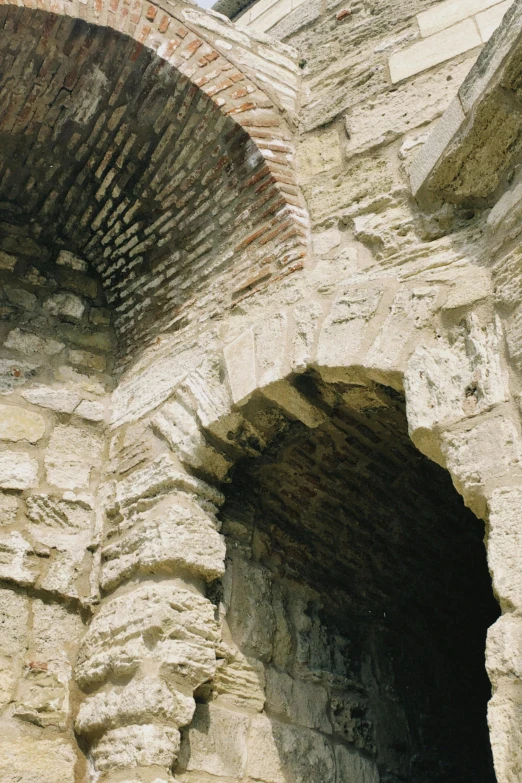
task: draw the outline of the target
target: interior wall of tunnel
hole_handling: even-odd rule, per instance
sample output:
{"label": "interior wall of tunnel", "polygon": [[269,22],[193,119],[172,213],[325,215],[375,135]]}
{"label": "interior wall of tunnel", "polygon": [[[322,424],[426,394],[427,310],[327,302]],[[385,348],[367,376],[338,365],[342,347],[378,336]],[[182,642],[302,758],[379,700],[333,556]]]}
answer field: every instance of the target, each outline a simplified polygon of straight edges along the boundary
{"label": "interior wall of tunnel", "polygon": [[491,692],[485,668],[486,632],[499,615],[487,567],[483,523],[466,508],[446,471],[419,453],[408,437],[404,397],[393,388],[370,382],[326,384],[311,372],[296,379],[299,390],[324,416],[323,423],[313,429],[284,417],[278,407],[254,399],[242,410],[258,431],[265,433],[270,444],[260,456],[241,459],[233,470],[221,514],[227,546],[226,574],[212,594],[223,624],[223,642],[214,683],[201,690],[194,722],[186,731],[177,771],[180,781],[194,781],[203,773],[284,783],[300,783],[313,778],[334,783],[349,780],[422,783],[478,781],[495,782],[487,724],[487,705]]}

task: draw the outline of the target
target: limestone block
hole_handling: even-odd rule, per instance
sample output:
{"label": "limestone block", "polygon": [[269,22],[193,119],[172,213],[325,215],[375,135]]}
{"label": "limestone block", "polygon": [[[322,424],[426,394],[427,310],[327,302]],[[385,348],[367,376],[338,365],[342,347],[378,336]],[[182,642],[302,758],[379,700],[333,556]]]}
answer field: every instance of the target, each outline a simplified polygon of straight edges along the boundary
{"label": "limestone block", "polygon": [[154,427],[167,441],[174,451],[185,463],[194,468],[210,474],[221,480],[225,477],[232,464],[228,458],[207,443],[196,421],[182,404],[175,400],[165,404],[153,418],[152,423]]}
{"label": "limestone block", "polygon": [[242,654],[239,649],[233,649],[221,643],[218,653],[218,658],[215,677],[212,684],[213,692],[219,703],[228,704],[242,708],[262,712],[265,702],[265,676],[263,664],[254,658],[248,657]]}
{"label": "limestone block", "polygon": [[434,130],[413,161],[410,170],[410,180],[413,194],[417,195],[430,174],[460,128],[465,119],[465,115],[459,98],[457,95],[450,104]]}
{"label": "limestone block", "polygon": [[75,414],[89,421],[96,422],[101,422],[105,420],[106,416],[106,412],[105,405],[100,402],[89,400],[83,400],[75,410]]}
{"label": "limestone block", "polygon": [[335,755],[337,771],[336,778],[336,783],[344,783],[352,780],[358,783],[379,783],[380,777],[377,766],[375,762],[360,754],[342,745],[335,745]]}
{"label": "limestone block", "polygon": [[18,531],[14,531],[0,536],[0,579],[12,581],[20,585],[28,586],[33,585],[38,575],[38,564],[29,560],[28,556],[34,554],[33,548],[29,542],[23,538]]}
{"label": "limestone block", "polygon": [[269,572],[264,569],[258,567],[251,562],[236,558],[227,567],[226,579],[231,580],[230,602],[227,611],[227,620],[234,642],[246,654],[264,661],[269,661],[272,655],[275,626],[275,617],[271,602],[271,582]]}
{"label": "limestone block", "polygon": [[170,488],[177,488],[194,494],[202,499],[219,507],[224,501],[224,496],[217,490],[208,484],[193,477],[183,470],[170,454],[162,454],[144,467],[135,471],[128,477],[118,483],[116,491],[116,498],[119,506],[129,505],[142,498],[154,496],[163,491]]}
{"label": "limestone block", "polygon": [[81,705],[75,724],[76,732],[84,736],[92,736],[123,725],[145,724],[154,718],[158,718],[174,728],[184,726],[191,722],[196,704],[193,699],[168,687],[166,683],[156,677],[148,676],[138,681],[133,679],[128,685],[90,696]]}
{"label": "limestone block", "polygon": [[10,659],[14,659],[26,651],[28,643],[28,631],[29,607],[27,598],[9,589],[0,589],[0,653]]}
{"label": "limestone block", "polygon": [[356,363],[367,331],[369,322],[376,312],[384,291],[384,283],[371,283],[364,285],[355,283],[344,287],[342,293],[335,298],[329,315],[324,322],[319,339],[317,358],[318,365],[325,368],[346,367]]}
{"label": "limestone block", "polygon": [[0,710],[12,701],[15,680],[14,661],[6,658],[0,657]]}
{"label": "limestone block", "polygon": [[501,23],[504,16],[515,0],[506,0],[503,2],[499,3],[476,15],[475,19],[478,27],[481,38],[483,43],[487,43],[495,31]]}
{"label": "limestone block", "polygon": [[278,405],[291,417],[300,421],[310,428],[314,428],[321,425],[327,418],[326,414],[319,408],[310,403],[288,380],[280,380],[265,386],[262,390],[263,395]]}
{"label": "limestone block", "polygon": [[382,194],[392,190],[396,181],[396,176],[388,159],[376,155],[371,157],[365,156],[351,162],[349,170],[340,174],[331,172],[324,177],[318,177],[303,186],[303,190],[312,219],[318,222],[325,219],[330,219],[352,209],[354,204],[363,199],[382,198]]}
{"label": "limestone block", "polygon": [[488,706],[488,721],[490,732],[490,737],[497,780],[503,783],[518,783],[522,766],[522,684],[510,678],[500,682]]}
{"label": "limestone block", "polygon": [[37,297],[25,289],[6,285],[5,292],[10,302],[19,306],[28,311],[33,311],[37,302]]}
{"label": "limestone block", "polygon": [[0,405],[0,440],[4,440],[16,442],[21,440],[25,440],[31,443],[35,443],[42,438],[45,432],[45,420],[39,414],[15,405]]}
{"label": "limestone block", "polygon": [[86,261],[75,255],[71,252],[66,250],[61,250],[56,260],[57,264],[79,272],[88,272],[88,264]]}
{"label": "limestone block", "polygon": [[258,386],[261,388],[284,377],[288,373],[286,352],[287,317],[283,312],[257,322],[254,329],[255,339],[255,347],[258,371]]}
{"label": "limestone block", "polygon": [[483,44],[473,19],[465,19],[465,20],[447,29],[415,43],[403,50],[392,54],[389,60],[389,64],[391,79],[394,84],[464,53]]}
{"label": "limestone block", "polygon": [[9,271],[13,271],[17,261],[16,257],[7,253],[3,251],[0,251],[0,269]]}
{"label": "limestone block", "polygon": [[53,316],[57,316],[69,320],[80,321],[85,311],[85,305],[82,299],[74,294],[66,292],[61,292],[53,295],[46,300],[43,305],[44,310]]}
{"label": "limestone block", "polygon": [[490,274],[487,270],[474,267],[472,267],[469,273],[455,283],[448,293],[444,306],[444,310],[449,310],[464,307],[468,307],[477,302],[493,295],[493,286]]}
{"label": "limestone block", "polygon": [[513,472],[520,471],[522,450],[519,434],[513,422],[504,414],[490,416],[484,419],[469,422],[461,428],[444,432],[441,441],[442,450],[446,464],[451,473],[454,484],[463,497],[467,505],[481,518],[486,518],[486,504],[484,497],[488,487],[497,485]]}
{"label": "limestone block", "polygon": [[21,393],[25,400],[33,404],[59,412],[71,414],[81,401],[81,395],[75,390],[62,387],[53,387],[41,385],[29,388],[25,390]]}
{"label": "limestone block", "polygon": [[506,487],[492,491],[488,502],[489,510],[487,538],[488,563],[492,576],[493,586],[496,596],[504,610],[522,608],[522,575],[520,567],[522,560],[522,489],[515,487]]}
{"label": "limestone block", "polygon": [[291,369],[296,372],[303,372],[311,363],[313,358],[315,343],[318,333],[318,327],[320,319],[322,315],[322,309],[318,303],[311,301],[296,306],[293,311],[293,316],[294,326],[290,349],[290,355]]}
{"label": "limestone block", "polygon": [[0,360],[0,394],[9,394],[16,388],[22,386],[28,382],[36,372],[38,368],[38,364],[33,364],[26,362],[18,362],[15,360]]}
{"label": "limestone block", "polygon": [[26,355],[33,355],[31,354],[53,356],[59,354],[65,347],[63,343],[51,338],[45,338],[32,333],[23,331],[17,328],[9,332],[8,336],[5,342],[5,347],[19,352]]}
{"label": "limestone block", "polygon": [[80,365],[99,372],[105,372],[107,365],[107,359],[102,355],[78,349],[70,349],[68,355],[70,362],[75,365]]}
{"label": "limestone block", "polygon": [[503,614],[488,631],[486,654],[486,667],[492,684],[496,686],[502,678],[509,678],[522,680],[522,619],[512,614]]}
{"label": "limestone block", "polygon": [[284,672],[276,670],[272,667],[266,667],[266,688],[267,708],[270,712],[295,725],[316,729],[327,734],[331,734],[332,728],[327,714],[328,706],[328,692],[323,686],[314,683],[296,680]]}
{"label": "limestone block", "polygon": [[[463,62],[453,61],[443,68],[399,85],[393,94],[394,99],[390,102],[390,93],[386,91],[372,96],[371,100],[361,102],[352,107],[345,117],[345,123],[349,138],[347,152],[350,156],[388,144],[415,129],[419,129],[440,116],[455,96],[459,86],[467,75],[473,63],[473,58],[467,58]],[[408,136],[404,143],[409,146],[412,142]]]}
{"label": "limestone block", "polygon": [[83,502],[70,501],[47,494],[32,494],[26,499],[27,517],[33,524],[46,526],[70,533],[88,531],[92,528],[93,520],[93,513],[89,505]]}
{"label": "limestone block", "polygon": [[51,726],[65,730],[68,713],[68,685],[70,669],[55,662],[50,663],[37,661],[31,662],[25,667],[22,679],[17,687],[14,715],[19,719],[44,727]]}
{"label": "limestone block", "polygon": [[17,496],[3,493],[0,493],[0,526],[5,526],[13,524],[16,520],[19,508],[20,508],[20,501]]}
{"label": "limestone block", "polygon": [[144,510],[130,512],[124,523],[125,532],[106,546],[103,551],[104,564],[102,572],[102,583],[105,589],[111,589],[134,572],[150,572],[181,569],[188,570],[209,580],[217,579],[224,573],[225,543],[215,528],[215,522],[196,504],[182,493],[162,495],[157,501],[151,501]]}
{"label": "limestone block", "polygon": [[252,330],[247,330],[224,348],[224,355],[228,377],[232,393],[233,403],[239,403],[247,399],[256,388],[256,363],[255,356],[254,335]]}
{"label": "limestone block", "polygon": [[263,716],[255,716],[252,720],[249,738],[247,771],[249,776],[264,783],[286,783],[289,779],[296,783],[309,783],[312,779],[323,783],[335,783],[335,762],[333,750],[328,740],[320,734],[314,731],[294,727]]}
{"label": "limestone block", "polygon": [[389,313],[368,353],[364,363],[368,368],[375,368],[384,372],[402,370],[401,359],[410,340],[415,337],[415,331],[422,328],[429,322],[435,307],[438,289],[434,287],[418,287],[411,289],[403,289],[399,291],[392,303]]}
{"label": "limestone block", "polygon": [[332,228],[312,235],[313,251],[315,255],[326,255],[331,251],[339,246],[341,242],[341,232],[336,228]]}
{"label": "limestone block", "polygon": [[336,128],[320,135],[312,135],[306,136],[302,142],[298,145],[296,152],[297,163],[300,176],[304,182],[317,175],[342,166],[342,156],[339,133]]}
{"label": "limestone block", "polygon": [[178,763],[190,771],[194,770],[212,775],[235,778],[242,778],[245,772],[247,757],[247,737],[249,722],[248,716],[209,704],[197,706],[193,721],[188,732],[187,742],[184,746]]}
{"label": "limestone block", "polygon": [[499,3],[499,0],[446,0],[416,15],[422,37],[427,37],[434,34],[484,10],[494,5]]}
{"label": "limestone block", "polygon": [[38,462],[29,455],[23,452],[8,451],[0,452],[0,487],[4,489],[28,489],[37,486],[38,482]]}
{"label": "limestone block", "polygon": [[0,778],[3,783],[59,783],[75,783],[75,771],[76,757],[72,745],[62,739],[38,739],[34,737],[19,737],[13,741],[5,739],[0,742]]}
{"label": "limestone block", "polygon": [[66,662],[73,660],[76,656],[76,650],[79,642],[85,632],[85,628],[79,615],[70,611],[64,606],[56,602],[47,603],[40,599],[34,598],[31,603],[32,625],[31,652],[39,660],[44,660]]}
{"label": "limestone block", "polygon": [[35,547],[39,545],[46,547],[50,554],[49,562],[45,572],[40,579],[39,586],[46,591],[64,597],[84,598],[89,596],[90,591],[89,582],[89,571],[92,564],[92,556],[88,549],[92,544],[92,533],[88,531],[72,535],[47,526],[30,526],[31,539],[35,542]]}
{"label": "limestone block", "polygon": [[404,379],[407,402],[407,412],[410,434],[414,443],[425,454],[436,461],[441,462],[437,435],[434,431],[437,427],[446,426],[460,419],[482,413],[507,400],[509,395],[507,374],[501,359],[502,332],[499,319],[483,324],[472,314],[454,333],[451,341],[440,338],[434,346],[420,345],[409,359]]}
{"label": "limestone block", "polygon": [[152,660],[159,665],[163,678],[177,677],[195,687],[210,679],[215,672],[215,649],[218,639],[218,629],[214,617],[214,606],[199,594],[179,587],[172,583],[141,585],[130,593],[106,601],[92,621],[81,646],[75,676],[81,688],[102,682],[110,676],[128,676],[137,670],[143,660]]}
{"label": "limestone block", "polygon": [[62,489],[89,488],[92,470],[100,468],[103,448],[103,439],[98,431],[71,425],[59,425],[53,430],[44,460],[48,482]]}
{"label": "limestone block", "polygon": [[207,357],[197,368],[186,377],[181,387],[180,391],[190,397],[197,417],[202,427],[214,431],[214,426],[230,412],[232,405],[232,398],[229,389],[222,379],[223,367],[219,356],[212,355]]}
{"label": "limestone block", "polygon": [[173,728],[151,724],[121,727],[110,730],[93,746],[91,751],[96,769],[101,772],[113,769],[122,769],[142,766],[146,767],[153,766],[171,768],[179,751],[180,739],[179,732]]}

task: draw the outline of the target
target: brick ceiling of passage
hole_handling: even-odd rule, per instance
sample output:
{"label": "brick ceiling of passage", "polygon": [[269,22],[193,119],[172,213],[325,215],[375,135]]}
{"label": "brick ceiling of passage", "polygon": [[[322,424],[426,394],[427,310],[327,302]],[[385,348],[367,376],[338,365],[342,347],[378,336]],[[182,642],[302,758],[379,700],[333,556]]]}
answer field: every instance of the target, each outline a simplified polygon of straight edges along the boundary
{"label": "brick ceiling of passage", "polygon": [[[110,30],[65,17],[8,6],[0,7],[0,209],[17,211],[42,226],[45,238],[87,257],[102,277],[125,355],[152,341],[157,333],[176,327],[184,307],[194,302],[195,295],[231,266],[227,294],[253,260],[229,250],[240,245],[246,235],[280,208],[280,197],[261,156],[248,134],[185,76],[132,39]],[[190,33],[180,30],[184,46]],[[191,55],[200,43],[187,47]],[[259,248],[259,258],[266,254],[266,248]]]}

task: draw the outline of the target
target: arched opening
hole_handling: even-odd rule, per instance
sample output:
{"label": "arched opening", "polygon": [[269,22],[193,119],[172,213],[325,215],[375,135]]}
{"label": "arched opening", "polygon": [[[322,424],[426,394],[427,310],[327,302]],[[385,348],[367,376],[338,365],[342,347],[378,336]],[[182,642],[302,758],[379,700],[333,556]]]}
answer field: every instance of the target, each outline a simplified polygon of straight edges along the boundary
{"label": "arched opening", "polygon": [[[261,456],[244,459],[234,469],[222,514],[228,557],[220,600],[226,644],[239,651],[250,677],[236,675],[235,690],[228,682],[237,664],[226,651],[209,706],[200,705],[181,760],[189,770],[212,771],[201,748],[218,704],[233,711],[239,707],[255,712],[265,711],[251,723],[246,765],[247,775],[276,783],[368,781],[386,783],[491,783],[495,782],[486,717],[490,688],[485,669],[485,632],[500,614],[492,590],[483,542],[484,526],[464,505],[446,472],[417,451],[408,437],[404,398],[392,388],[372,383],[326,384],[310,373],[297,379],[298,388],[324,415],[323,424],[311,430],[299,422],[282,421],[280,410],[252,401],[244,410],[257,429],[274,438]],[[214,719],[225,725],[224,711]]]}

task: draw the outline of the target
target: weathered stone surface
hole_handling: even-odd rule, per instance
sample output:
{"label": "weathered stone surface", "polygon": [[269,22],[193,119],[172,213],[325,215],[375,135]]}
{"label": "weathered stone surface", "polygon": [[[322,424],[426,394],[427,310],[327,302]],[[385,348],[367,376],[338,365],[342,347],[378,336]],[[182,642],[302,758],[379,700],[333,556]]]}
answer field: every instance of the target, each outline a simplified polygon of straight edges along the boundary
{"label": "weathered stone surface", "polygon": [[249,721],[248,716],[211,705],[198,705],[193,721],[187,735],[187,740],[180,754],[179,765],[187,769],[222,777],[242,778],[245,773],[247,758],[247,736]]}
{"label": "weathered stone surface", "polygon": [[25,355],[35,355],[42,354],[52,356],[60,353],[65,347],[63,343],[51,338],[45,338],[29,332],[25,332],[17,328],[10,332],[5,343],[6,347],[19,352]]}
{"label": "weathered stone surface", "polygon": [[306,729],[301,729],[261,716],[256,716],[252,721],[251,738],[249,742],[247,771],[251,778],[269,783],[286,783],[289,769],[296,783],[306,783],[312,778],[331,783],[336,781],[333,749],[327,739],[320,734]]}
{"label": "weathered stone surface", "polygon": [[213,693],[219,703],[261,712],[265,704],[265,673],[263,664],[255,658],[250,658],[244,655],[239,650],[220,644],[216,672],[212,683]]}
{"label": "weathered stone surface", "polygon": [[96,769],[102,772],[106,770],[154,766],[170,768],[175,760],[180,744],[179,733],[176,729],[152,724],[144,724],[137,726],[128,726],[110,730],[92,747],[92,755]]}
{"label": "weathered stone surface", "polygon": [[135,680],[125,686],[88,697],[81,707],[75,725],[76,731],[83,736],[94,735],[123,725],[144,724],[153,717],[175,728],[187,725],[192,719],[195,707],[193,699],[171,689],[162,681],[150,676],[138,681]]}
{"label": "weathered stone surface", "polygon": [[451,472],[455,485],[469,506],[482,519],[486,514],[486,503],[484,496],[488,486],[496,486],[512,473],[518,475],[522,454],[520,436],[513,422],[507,417],[499,415],[474,423],[469,423],[461,429],[453,430],[443,433],[441,441],[443,454],[447,465]]}
{"label": "weathered stone surface", "polygon": [[85,303],[76,295],[64,292],[55,294],[45,301],[43,307],[50,315],[57,316],[67,320],[78,321],[81,319],[85,311]]}
{"label": "weathered stone surface", "polygon": [[64,672],[62,667],[56,663],[38,662],[32,662],[25,670],[16,692],[14,714],[18,719],[44,727],[51,726],[65,730],[68,710],[68,671]]}
{"label": "weathered stone surface", "polygon": [[375,314],[384,291],[382,284],[370,284],[366,285],[347,285],[342,293],[335,298],[329,315],[324,322],[320,335],[317,356],[317,362],[320,367],[347,367],[356,362],[367,332],[367,327],[369,322]]}
{"label": "weathered stone surface", "polygon": [[483,324],[472,314],[453,334],[449,340],[439,340],[431,346],[420,345],[409,360],[404,382],[408,404],[407,410],[411,436],[416,445],[426,454],[438,462],[440,458],[435,428],[481,413],[507,400],[509,395],[506,371],[501,358],[500,349],[502,331],[499,320]]}
{"label": "weathered stone surface", "polygon": [[266,679],[267,707],[271,713],[295,725],[316,729],[328,735],[332,730],[327,716],[328,700],[328,692],[322,686],[294,679],[284,672],[278,671],[272,667],[266,667]]}
{"label": "weathered stone surface", "polygon": [[16,520],[17,514],[20,507],[20,500],[16,496],[4,493],[0,493],[0,525],[12,525]]}
{"label": "weathered stone surface", "polygon": [[487,533],[488,560],[492,577],[495,593],[504,611],[518,609],[522,606],[522,575],[519,571],[518,564],[522,555],[522,528],[520,517],[522,506],[522,490],[518,487],[507,487],[493,490],[488,502],[489,510]]}
{"label": "weathered stone surface", "polygon": [[97,431],[68,425],[59,425],[53,430],[44,460],[48,482],[62,489],[89,488],[91,475],[95,469],[99,469],[103,447],[103,439]]}
{"label": "weathered stone surface", "polygon": [[30,387],[22,392],[22,396],[30,403],[59,412],[70,413],[79,405],[81,398],[77,391],[66,388],[43,386]]}
{"label": "weathered stone surface", "polygon": [[212,677],[215,670],[215,646],[217,642],[217,627],[214,619],[212,604],[198,594],[178,587],[172,583],[165,583],[144,585],[122,596],[106,601],[93,620],[82,643],[76,671],[76,677],[81,686],[86,686],[101,682],[112,676],[128,676],[139,669],[142,662],[149,659],[156,662],[166,680],[171,676],[196,687]]}
{"label": "weathered stone surface", "polygon": [[5,451],[0,453],[0,486],[4,489],[28,489],[37,486],[38,480],[38,462],[25,452]]}
{"label": "weathered stone surface", "polygon": [[9,589],[0,589],[0,626],[2,630],[0,637],[0,653],[9,659],[13,659],[25,652],[28,644],[28,632],[29,606],[27,598]]}
{"label": "weathered stone surface", "polygon": [[19,738],[15,741],[6,739],[0,742],[0,778],[6,783],[71,783],[75,783],[75,773],[76,755],[71,744],[61,739],[52,740],[28,738]]}
{"label": "weathered stone surface", "polygon": [[190,571],[209,580],[217,578],[224,572],[225,545],[215,527],[214,521],[202,511],[200,507],[181,493],[163,495],[158,501],[152,501],[138,511],[130,511],[124,521],[122,534],[114,536],[103,550],[104,563],[102,581],[104,589],[110,589],[135,572],[149,573],[182,570]]}
{"label": "weathered stone surface", "polygon": [[0,439],[14,442],[25,440],[31,443],[35,443],[42,438],[45,432],[45,421],[43,417],[37,413],[14,405],[0,405]]}
{"label": "weathered stone surface", "polygon": [[35,583],[38,573],[38,566],[36,562],[31,562],[28,558],[29,555],[35,554],[32,545],[17,531],[13,531],[8,534],[0,535],[0,579],[11,581],[21,585],[28,586]]}

